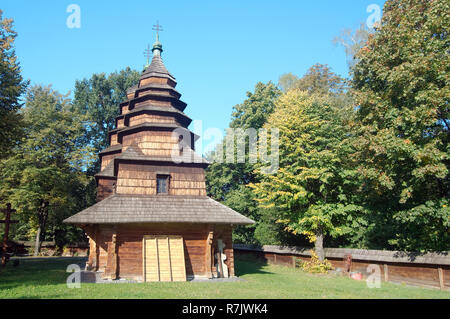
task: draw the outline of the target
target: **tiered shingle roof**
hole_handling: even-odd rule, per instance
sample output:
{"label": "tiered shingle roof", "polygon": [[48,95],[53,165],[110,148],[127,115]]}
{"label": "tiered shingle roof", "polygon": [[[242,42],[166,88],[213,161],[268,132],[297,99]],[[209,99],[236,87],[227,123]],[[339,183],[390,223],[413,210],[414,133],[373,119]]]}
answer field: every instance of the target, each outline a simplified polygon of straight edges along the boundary
{"label": "tiered shingle roof", "polygon": [[[123,161],[139,163],[152,162],[164,162],[170,165],[189,165],[205,169],[209,162],[193,150],[194,142],[199,136],[188,130],[187,127],[192,121],[183,111],[187,104],[179,100],[181,94],[175,90],[176,82],[174,77],[168,72],[161,59],[162,45],[157,41],[153,47],[154,55],[151,63],[142,73],[139,84],[132,87],[127,91],[128,100],[119,104],[121,113],[115,121],[124,121],[119,127],[110,131],[110,136],[117,135],[115,143],[99,153],[100,157],[105,156],[113,157],[100,173],[96,174],[97,180],[102,178],[115,179],[119,168],[117,164]],[[68,223],[86,224],[105,223],[157,223],[161,222],[250,224],[255,222],[206,196],[162,195],[146,195],[114,194],[64,221]],[[121,145],[122,137],[128,135],[147,130],[166,131],[172,131],[179,129],[191,135],[191,142],[182,139],[182,153],[178,148],[178,153],[171,156],[148,155],[152,152],[145,152],[135,143],[125,146]],[[126,120],[141,113],[145,113],[161,116],[169,116],[175,118],[176,122],[146,122],[129,127]],[[123,107],[129,108],[122,114]]]}
{"label": "tiered shingle roof", "polygon": [[87,224],[105,224],[128,223],[194,223],[239,224],[252,224],[253,221],[216,201],[206,196],[178,196],[156,195],[135,195],[115,194],[98,203],[65,220],[66,223]]}

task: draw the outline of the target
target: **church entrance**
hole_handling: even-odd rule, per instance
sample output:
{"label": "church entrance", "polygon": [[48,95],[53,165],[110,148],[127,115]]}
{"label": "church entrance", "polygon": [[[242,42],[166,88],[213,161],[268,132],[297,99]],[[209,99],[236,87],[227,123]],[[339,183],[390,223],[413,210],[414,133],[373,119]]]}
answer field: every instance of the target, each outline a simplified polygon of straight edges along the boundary
{"label": "church entrance", "polygon": [[184,254],[183,237],[181,236],[162,236],[146,235],[143,240],[143,265],[144,281],[148,282],[157,281],[186,281],[186,271]]}

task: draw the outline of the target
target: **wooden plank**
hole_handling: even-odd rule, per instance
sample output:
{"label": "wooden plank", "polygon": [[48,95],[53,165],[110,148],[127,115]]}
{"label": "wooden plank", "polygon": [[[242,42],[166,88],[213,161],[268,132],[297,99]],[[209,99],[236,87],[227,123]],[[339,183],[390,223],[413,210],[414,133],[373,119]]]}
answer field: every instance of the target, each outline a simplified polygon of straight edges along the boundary
{"label": "wooden plank", "polygon": [[160,272],[158,260],[158,250],[157,239],[153,235],[148,237],[144,237],[145,244],[144,251],[144,261],[145,259],[144,268],[144,276],[146,281],[160,281]]}
{"label": "wooden plank", "polygon": [[145,281],[186,281],[185,257],[183,247],[183,238],[179,236],[153,235],[155,236],[144,236],[145,246],[143,252],[145,256],[144,275]]}
{"label": "wooden plank", "polygon": [[440,289],[445,289],[444,280],[444,276],[442,267],[438,267],[439,283]]}
{"label": "wooden plank", "polygon": [[169,236],[168,239],[170,243],[171,263],[172,281],[186,281],[186,272],[185,261],[184,250],[183,237],[179,236]]}
{"label": "wooden plank", "polygon": [[389,280],[388,265],[386,264],[384,264],[384,276],[385,282],[388,282]]}
{"label": "wooden plank", "polygon": [[117,261],[118,263],[117,254],[117,244],[116,246],[117,239],[117,235],[115,229],[111,236],[111,241],[107,243],[107,248],[106,265],[103,278],[106,278],[114,280],[117,279]]}
{"label": "wooden plank", "polygon": [[97,271],[98,269],[98,257],[99,251],[97,243],[97,225],[92,225],[90,228],[90,232],[89,241],[90,247],[88,263],[88,268],[87,270]]}
{"label": "wooden plank", "polygon": [[[212,270],[213,262],[212,253],[213,235],[213,231],[211,230],[208,232],[208,236],[206,240],[205,251],[205,273],[207,277],[208,278],[212,278]],[[211,229],[211,225],[210,228]]]}

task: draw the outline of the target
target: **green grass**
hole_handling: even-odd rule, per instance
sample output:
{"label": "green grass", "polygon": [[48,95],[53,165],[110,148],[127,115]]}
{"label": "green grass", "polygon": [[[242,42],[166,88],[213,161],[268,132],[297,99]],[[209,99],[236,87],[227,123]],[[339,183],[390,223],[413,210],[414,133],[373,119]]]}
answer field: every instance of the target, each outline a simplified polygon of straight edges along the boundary
{"label": "green grass", "polygon": [[122,284],[82,284],[80,289],[69,289],[66,285],[66,280],[69,273],[65,272],[67,265],[78,261],[72,258],[62,259],[49,258],[45,259],[31,259],[21,260],[19,267],[13,267],[12,262],[8,263],[7,267],[0,270],[0,298],[148,298],[450,298],[450,292],[385,283],[380,288],[369,289],[364,281],[356,281],[348,278],[331,275],[312,275],[297,269],[273,265],[266,265],[253,261],[236,259],[236,272],[245,282],[212,283],[206,282],[156,283]]}

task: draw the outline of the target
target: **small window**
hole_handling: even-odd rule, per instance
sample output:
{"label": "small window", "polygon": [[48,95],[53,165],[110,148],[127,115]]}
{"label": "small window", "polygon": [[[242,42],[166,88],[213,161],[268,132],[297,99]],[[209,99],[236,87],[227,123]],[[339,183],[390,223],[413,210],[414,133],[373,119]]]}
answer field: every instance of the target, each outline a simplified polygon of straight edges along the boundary
{"label": "small window", "polygon": [[167,194],[168,192],[169,180],[169,176],[167,175],[157,175],[157,194]]}

